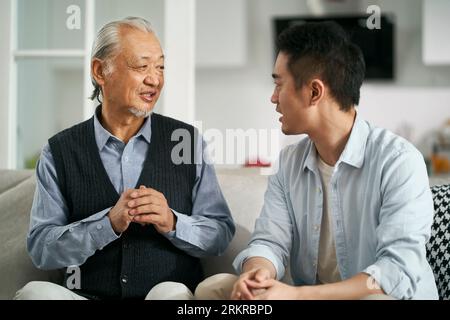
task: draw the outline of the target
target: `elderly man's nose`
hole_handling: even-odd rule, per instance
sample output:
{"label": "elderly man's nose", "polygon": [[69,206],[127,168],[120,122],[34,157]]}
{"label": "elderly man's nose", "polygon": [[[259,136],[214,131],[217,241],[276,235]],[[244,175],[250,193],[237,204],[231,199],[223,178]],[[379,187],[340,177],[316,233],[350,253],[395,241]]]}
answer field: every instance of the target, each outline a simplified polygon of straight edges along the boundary
{"label": "elderly man's nose", "polygon": [[148,85],[154,86],[158,86],[160,81],[158,76],[153,74],[148,74],[144,80],[144,83]]}

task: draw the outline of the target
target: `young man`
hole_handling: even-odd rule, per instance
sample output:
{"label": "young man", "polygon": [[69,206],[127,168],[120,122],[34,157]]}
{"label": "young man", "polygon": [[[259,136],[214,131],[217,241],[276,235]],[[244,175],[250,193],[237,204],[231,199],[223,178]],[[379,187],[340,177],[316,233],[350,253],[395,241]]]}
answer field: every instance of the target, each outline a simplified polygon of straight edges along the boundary
{"label": "young man", "polygon": [[[279,52],[273,74],[275,90],[271,99],[281,116],[282,131],[286,134],[307,134],[307,138],[281,151],[279,172],[270,177],[264,205],[248,247],[235,258],[234,267],[242,273],[234,286],[231,298],[236,299],[362,299],[368,297],[404,299],[437,299],[437,292],[432,271],[426,260],[425,244],[429,238],[433,214],[433,204],[423,157],[410,143],[386,130],[374,127],[359,117],[354,107],[359,104],[360,90],[364,77],[365,66],[361,50],[350,42],[342,28],[331,22],[295,26],[283,32],[278,39]],[[276,280],[282,278],[289,260],[294,287]]]}

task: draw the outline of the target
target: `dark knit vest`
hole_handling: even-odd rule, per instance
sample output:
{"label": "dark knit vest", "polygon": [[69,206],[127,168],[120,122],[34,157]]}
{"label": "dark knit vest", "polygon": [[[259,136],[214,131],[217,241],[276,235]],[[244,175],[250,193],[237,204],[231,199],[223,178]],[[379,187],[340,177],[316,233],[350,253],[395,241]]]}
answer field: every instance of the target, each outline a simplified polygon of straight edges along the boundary
{"label": "dark knit vest", "polygon": [[[164,281],[182,282],[193,291],[197,285],[203,278],[203,272],[199,259],[188,255],[174,246],[151,225],[145,227],[132,222],[120,238],[94,253],[81,267],[81,289],[78,293],[101,298],[144,298],[150,289],[157,284]],[[54,160],[60,189],[67,203],[70,223],[82,220],[117,203],[119,196],[111,182],[102,163],[96,143],[94,132],[94,117],[73,127],[59,133],[50,139],[49,143]],[[164,194],[170,207],[178,212],[190,215],[192,208],[192,191],[195,181],[196,167],[193,161],[194,149],[194,128],[182,122],[156,114],[151,115],[151,141],[141,174],[135,187],[142,185],[153,188]],[[172,148],[180,142],[171,140],[172,132],[177,129],[186,129],[191,135],[191,163],[175,165],[171,159]]]}

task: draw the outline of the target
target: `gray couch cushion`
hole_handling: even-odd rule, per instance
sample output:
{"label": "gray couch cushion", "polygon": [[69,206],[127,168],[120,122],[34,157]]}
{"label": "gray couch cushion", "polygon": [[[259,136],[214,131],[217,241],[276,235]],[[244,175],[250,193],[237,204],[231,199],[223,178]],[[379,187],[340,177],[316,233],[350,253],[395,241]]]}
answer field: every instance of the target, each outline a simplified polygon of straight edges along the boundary
{"label": "gray couch cushion", "polygon": [[58,272],[47,272],[37,270],[33,265],[26,251],[26,236],[29,224],[29,213],[31,208],[35,186],[35,180],[31,172],[16,172],[14,173],[1,171],[0,174],[0,184],[2,191],[0,195],[0,215],[1,219],[0,230],[0,299],[11,299],[16,291],[28,282],[33,280],[54,281],[58,281]]}
{"label": "gray couch cushion", "polygon": [[10,170],[0,170],[0,194],[1,194],[19,184],[33,175],[33,171],[29,170],[14,171]]}

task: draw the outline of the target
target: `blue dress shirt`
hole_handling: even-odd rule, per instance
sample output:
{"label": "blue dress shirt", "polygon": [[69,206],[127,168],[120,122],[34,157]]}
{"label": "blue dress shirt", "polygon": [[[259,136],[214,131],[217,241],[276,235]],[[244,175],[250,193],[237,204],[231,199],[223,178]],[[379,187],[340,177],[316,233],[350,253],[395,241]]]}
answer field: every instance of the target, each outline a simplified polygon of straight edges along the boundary
{"label": "blue dress shirt", "polygon": [[[330,216],[335,242],[338,267],[343,281],[362,272],[372,275],[385,293],[399,299],[436,299],[438,295],[433,274],[426,258],[425,245],[430,236],[433,217],[433,203],[423,156],[410,143],[386,130],[374,127],[357,116],[349,140],[335,167],[330,183]],[[291,277],[296,285],[313,285],[317,283],[317,266],[323,206],[323,188],[317,166],[317,149],[308,137],[296,144],[286,147],[280,154],[279,171],[269,178],[264,205],[248,247],[235,258],[234,268],[241,273],[242,264],[246,259],[256,256],[267,258],[275,265],[278,280],[282,278],[290,258]]]}

